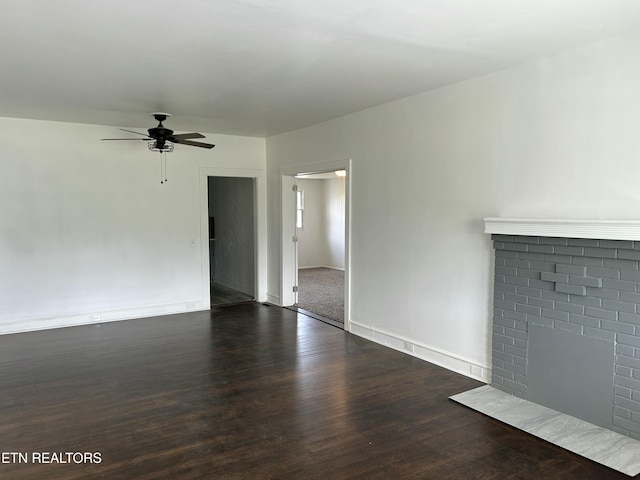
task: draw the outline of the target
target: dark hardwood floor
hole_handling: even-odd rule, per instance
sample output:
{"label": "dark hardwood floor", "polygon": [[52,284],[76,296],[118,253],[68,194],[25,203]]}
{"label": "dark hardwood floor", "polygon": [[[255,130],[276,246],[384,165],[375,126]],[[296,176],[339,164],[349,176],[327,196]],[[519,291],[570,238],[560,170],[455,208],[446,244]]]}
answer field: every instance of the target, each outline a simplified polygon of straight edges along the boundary
{"label": "dark hardwood floor", "polygon": [[[473,380],[368,341],[286,309],[250,303],[194,313],[12,335],[0,336],[0,479],[372,479],[610,479],[626,477],[449,401],[448,396],[481,385]],[[42,452],[98,452],[101,463],[32,463],[32,454]],[[10,452],[28,454],[28,463],[8,462]]]}

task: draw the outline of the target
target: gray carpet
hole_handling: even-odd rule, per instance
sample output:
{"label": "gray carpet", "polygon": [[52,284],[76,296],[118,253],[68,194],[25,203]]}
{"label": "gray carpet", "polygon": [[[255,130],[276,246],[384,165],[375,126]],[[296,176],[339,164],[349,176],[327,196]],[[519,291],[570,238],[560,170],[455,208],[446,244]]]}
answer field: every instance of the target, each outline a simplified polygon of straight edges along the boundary
{"label": "gray carpet", "polygon": [[344,323],[344,271],[327,268],[310,268],[298,270],[298,282],[299,286],[297,307],[333,320]]}

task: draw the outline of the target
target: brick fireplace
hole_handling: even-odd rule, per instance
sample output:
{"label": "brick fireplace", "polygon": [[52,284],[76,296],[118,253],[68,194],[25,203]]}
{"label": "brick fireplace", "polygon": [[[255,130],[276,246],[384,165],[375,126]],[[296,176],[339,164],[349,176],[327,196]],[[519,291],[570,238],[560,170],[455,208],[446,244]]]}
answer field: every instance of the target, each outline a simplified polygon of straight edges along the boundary
{"label": "brick fireplace", "polygon": [[617,221],[503,219],[485,219],[485,232],[491,233],[495,251],[493,337],[492,342],[492,386],[516,396],[570,415],[636,439],[640,439],[640,222]]}

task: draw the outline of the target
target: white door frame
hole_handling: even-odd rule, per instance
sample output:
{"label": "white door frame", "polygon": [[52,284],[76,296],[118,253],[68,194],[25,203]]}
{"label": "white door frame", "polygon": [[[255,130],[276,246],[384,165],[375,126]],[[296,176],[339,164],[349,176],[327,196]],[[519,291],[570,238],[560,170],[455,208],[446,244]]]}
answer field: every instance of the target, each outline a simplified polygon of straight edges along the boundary
{"label": "white door frame", "polygon": [[296,263],[296,251],[293,239],[295,232],[295,210],[294,195],[292,190],[295,176],[301,174],[307,174],[329,172],[339,170],[345,170],[347,174],[345,180],[345,269],[344,312],[344,329],[350,332],[350,304],[351,266],[350,262],[351,254],[351,196],[352,174],[352,159],[345,159],[333,161],[280,168],[281,184],[281,225],[282,229],[281,242],[281,285],[280,294],[281,306],[292,306],[295,300],[293,291],[294,281],[298,274],[294,270]]}
{"label": "white door frame", "polygon": [[231,177],[250,178],[254,179],[254,219],[255,223],[254,236],[255,260],[254,271],[255,278],[254,295],[257,302],[265,302],[267,298],[267,242],[266,197],[266,171],[254,169],[242,169],[207,167],[200,167],[199,177],[201,248],[202,304],[205,309],[211,308],[209,270],[210,266],[209,249],[209,218],[208,177]]}

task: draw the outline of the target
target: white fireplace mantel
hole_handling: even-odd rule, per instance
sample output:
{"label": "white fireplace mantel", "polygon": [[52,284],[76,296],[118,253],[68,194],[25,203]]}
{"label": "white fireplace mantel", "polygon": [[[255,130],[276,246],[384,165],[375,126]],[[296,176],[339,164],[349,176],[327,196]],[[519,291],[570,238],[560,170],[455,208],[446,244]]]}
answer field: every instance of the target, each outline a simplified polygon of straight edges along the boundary
{"label": "white fireplace mantel", "polygon": [[484,218],[485,227],[483,232],[492,234],[573,238],[607,239],[612,240],[640,240],[640,220],[601,220],[579,219],[544,219],[522,218]]}

